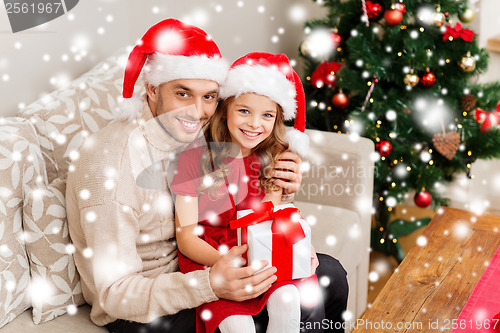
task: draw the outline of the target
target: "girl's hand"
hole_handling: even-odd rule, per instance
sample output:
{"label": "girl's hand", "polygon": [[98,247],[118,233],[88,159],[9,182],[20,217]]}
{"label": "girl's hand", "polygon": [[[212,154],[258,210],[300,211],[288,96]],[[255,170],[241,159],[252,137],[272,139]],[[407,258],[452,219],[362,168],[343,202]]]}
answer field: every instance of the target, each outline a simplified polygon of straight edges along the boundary
{"label": "girl's hand", "polygon": [[316,270],[319,265],[319,260],[318,260],[316,252],[313,246],[311,244],[311,275],[315,274]]}
{"label": "girl's hand", "polygon": [[286,151],[280,155],[279,159],[276,163],[273,170],[272,177],[276,178],[274,184],[278,186],[283,188],[283,194],[290,194],[294,193],[298,191],[300,187],[302,179],[302,174],[303,172],[300,167],[302,161],[299,155],[295,153],[290,151]]}

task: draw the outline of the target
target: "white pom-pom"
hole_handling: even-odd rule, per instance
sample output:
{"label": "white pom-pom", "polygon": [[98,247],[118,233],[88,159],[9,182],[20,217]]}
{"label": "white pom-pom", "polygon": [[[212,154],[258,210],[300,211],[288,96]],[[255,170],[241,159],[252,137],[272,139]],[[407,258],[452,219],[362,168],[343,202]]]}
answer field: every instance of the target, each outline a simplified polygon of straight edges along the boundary
{"label": "white pom-pom", "polygon": [[122,120],[131,121],[137,118],[142,111],[143,107],[143,99],[134,95],[133,97],[124,100],[119,103],[119,112],[116,119]]}
{"label": "white pom-pom", "polygon": [[287,131],[285,138],[289,144],[289,149],[297,153],[302,156],[306,156],[309,148],[309,136],[305,133],[295,129],[290,129],[292,130]]}

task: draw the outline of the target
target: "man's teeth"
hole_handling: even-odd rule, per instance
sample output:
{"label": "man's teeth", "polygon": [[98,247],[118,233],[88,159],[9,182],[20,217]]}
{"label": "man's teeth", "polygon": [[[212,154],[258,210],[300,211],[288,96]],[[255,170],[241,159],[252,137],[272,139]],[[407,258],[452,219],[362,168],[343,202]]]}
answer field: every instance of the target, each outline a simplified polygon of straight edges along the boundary
{"label": "man's teeth", "polygon": [[189,122],[181,120],[181,123],[185,126],[189,128],[195,128],[198,124],[199,123],[193,122]]}
{"label": "man's teeth", "polygon": [[249,136],[256,136],[260,134],[261,133],[256,132],[258,133],[254,132],[249,132],[242,130],[243,133]]}

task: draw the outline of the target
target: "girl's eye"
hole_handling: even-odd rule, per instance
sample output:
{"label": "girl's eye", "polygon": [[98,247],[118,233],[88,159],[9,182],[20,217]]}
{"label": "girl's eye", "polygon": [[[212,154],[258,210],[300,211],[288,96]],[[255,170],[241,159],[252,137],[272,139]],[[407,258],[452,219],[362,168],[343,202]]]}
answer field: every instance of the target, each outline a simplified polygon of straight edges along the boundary
{"label": "girl's eye", "polygon": [[238,111],[244,114],[248,114],[250,112],[246,109],[242,109],[238,110]]}
{"label": "girl's eye", "polygon": [[270,118],[274,117],[274,115],[270,113],[267,113],[263,115],[265,118]]}

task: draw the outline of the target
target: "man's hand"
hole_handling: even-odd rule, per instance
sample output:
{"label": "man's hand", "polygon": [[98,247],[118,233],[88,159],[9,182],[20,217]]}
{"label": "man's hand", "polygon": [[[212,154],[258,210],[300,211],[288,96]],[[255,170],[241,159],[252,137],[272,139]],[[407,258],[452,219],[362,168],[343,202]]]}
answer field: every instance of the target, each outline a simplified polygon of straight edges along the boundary
{"label": "man's hand", "polygon": [[275,165],[272,173],[272,177],[277,178],[274,182],[274,184],[282,188],[284,194],[290,194],[294,193],[298,191],[300,187],[302,179],[302,174],[303,172],[300,167],[302,161],[299,155],[295,153],[290,151],[286,151],[279,156],[279,159]]}
{"label": "man's hand", "polygon": [[236,301],[243,301],[248,299],[252,299],[262,294],[270,288],[272,284],[278,278],[274,275],[278,269],[274,267],[269,268],[255,275],[252,275],[267,265],[267,262],[263,262],[257,267],[241,267],[246,261],[240,256],[247,251],[248,245],[234,247],[230,250],[210,268],[209,278],[212,289],[215,295],[220,298]]}

